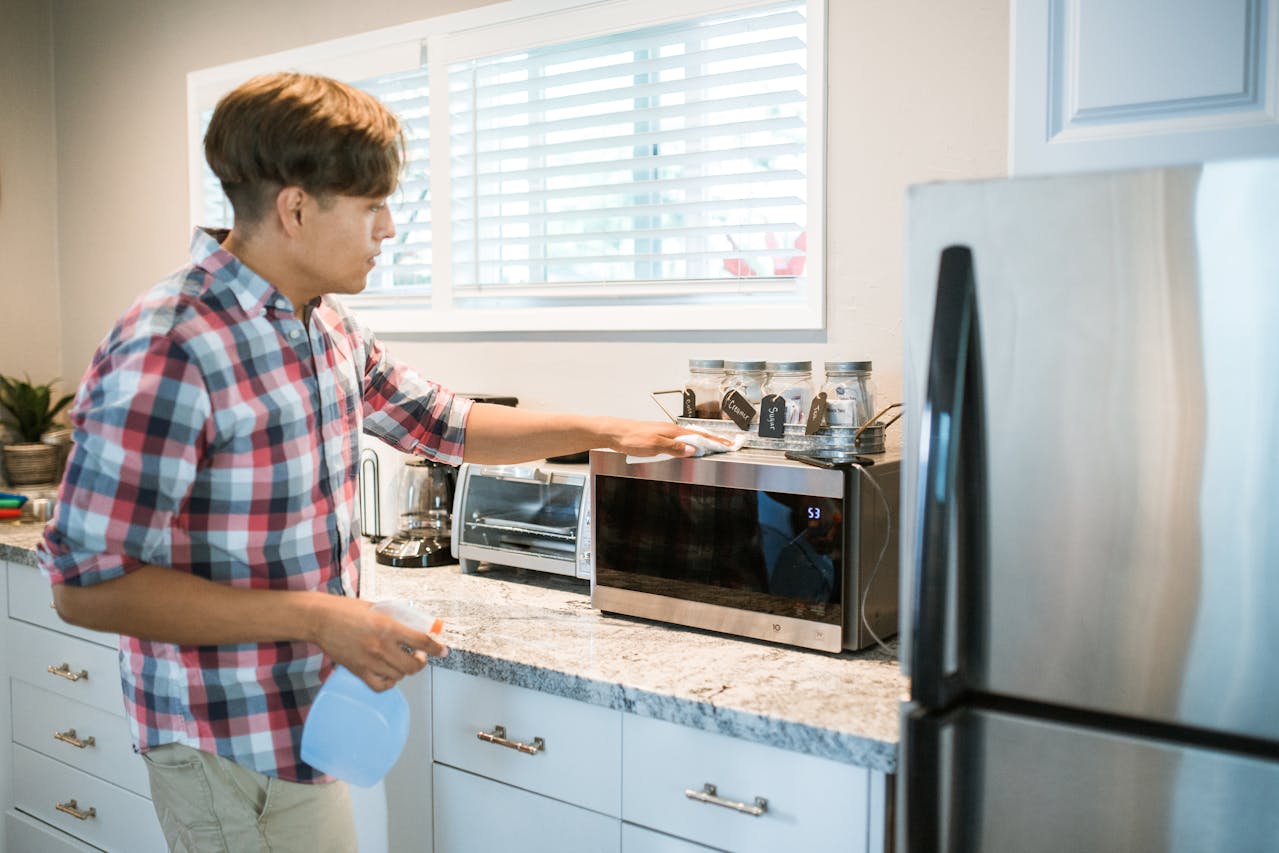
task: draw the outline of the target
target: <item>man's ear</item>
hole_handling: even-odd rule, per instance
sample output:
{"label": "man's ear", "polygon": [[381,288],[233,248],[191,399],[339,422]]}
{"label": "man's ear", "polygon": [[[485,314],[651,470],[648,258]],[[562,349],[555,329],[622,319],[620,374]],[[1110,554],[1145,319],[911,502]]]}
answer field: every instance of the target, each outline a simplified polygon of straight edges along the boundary
{"label": "man's ear", "polygon": [[275,212],[286,235],[291,237],[296,236],[302,224],[303,210],[307,195],[305,191],[295,186],[285,186],[277,194],[275,200]]}

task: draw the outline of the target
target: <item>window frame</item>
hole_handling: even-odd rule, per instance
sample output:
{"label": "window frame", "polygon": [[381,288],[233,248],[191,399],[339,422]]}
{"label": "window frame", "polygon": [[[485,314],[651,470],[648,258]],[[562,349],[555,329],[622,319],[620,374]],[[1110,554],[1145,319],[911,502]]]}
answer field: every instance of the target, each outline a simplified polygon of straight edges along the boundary
{"label": "window frame", "polygon": [[[742,296],[739,301],[653,304],[619,299],[616,305],[558,305],[546,287],[543,304],[523,304],[516,307],[456,307],[452,282],[452,222],[446,208],[450,198],[450,141],[448,133],[433,133],[430,139],[430,177],[432,280],[431,293],[367,293],[340,297],[379,333],[758,330],[812,330],[826,327],[826,0],[808,0],[807,213],[807,256],[804,274],[796,279],[798,299],[781,302]],[[466,59],[602,35],[711,14],[769,5],[777,0],[509,0],[499,3],[380,29],[188,73],[189,207],[193,228],[204,218],[202,118],[223,94],[253,75],[286,68],[354,81],[419,65],[423,49],[427,58],[432,118],[447,114],[449,65]],[[677,294],[690,286],[673,281],[655,283],[654,292]],[[732,278],[715,282],[730,300],[735,290]],[[533,285],[522,294],[533,302],[539,300],[539,288]],[[617,286],[632,291],[645,283],[628,281]]]}

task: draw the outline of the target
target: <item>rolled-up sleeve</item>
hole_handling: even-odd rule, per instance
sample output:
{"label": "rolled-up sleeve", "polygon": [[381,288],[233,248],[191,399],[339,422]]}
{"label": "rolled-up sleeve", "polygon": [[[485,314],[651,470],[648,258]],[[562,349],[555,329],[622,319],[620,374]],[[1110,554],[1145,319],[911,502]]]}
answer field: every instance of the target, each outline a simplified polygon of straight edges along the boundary
{"label": "rolled-up sleeve", "polygon": [[211,405],[203,377],[182,346],[165,336],[126,341],[100,354],[88,372],[70,414],[75,441],[60,488],[55,513],[37,550],[40,565],[53,583],[88,585],[116,578],[143,564],[172,565],[172,529],[179,519],[210,435]]}
{"label": "rolled-up sleeve", "polygon": [[381,439],[405,452],[423,456],[452,465],[459,465],[463,459],[466,423],[473,401],[421,376],[411,368],[393,358],[367,328],[361,326],[358,332],[366,355],[364,379],[364,432]]}

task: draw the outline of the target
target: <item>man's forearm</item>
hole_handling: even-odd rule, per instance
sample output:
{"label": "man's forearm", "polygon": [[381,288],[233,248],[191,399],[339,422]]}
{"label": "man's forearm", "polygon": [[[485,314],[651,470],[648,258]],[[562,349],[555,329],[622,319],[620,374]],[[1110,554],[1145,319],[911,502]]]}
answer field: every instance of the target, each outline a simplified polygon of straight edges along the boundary
{"label": "man's forearm", "polygon": [[[694,449],[674,439],[678,436],[698,431],[679,424],[631,420],[611,417],[539,412],[491,404],[475,403],[467,417],[464,457],[467,462],[490,463],[510,463],[527,461],[603,447],[630,454],[651,456],[659,454],[686,455]],[[728,440],[711,436],[726,444]]]}
{"label": "man's forearm", "polygon": [[476,403],[467,420],[465,461],[483,463],[510,463],[527,461],[575,452],[600,445],[601,437],[590,429],[590,419],[577,415],[544,413],[491,404]]}
{"label": "man's forearm", "polygon": [[188,645],[206,645],[280,641],[316,641],[318,624],[328,596],[322,593],[297,591],[257,590],[235,588],[160,566],[146,565],[115,579],[90,586],[54,585],[54,603],[63,620],[84,627],[146,639]]}

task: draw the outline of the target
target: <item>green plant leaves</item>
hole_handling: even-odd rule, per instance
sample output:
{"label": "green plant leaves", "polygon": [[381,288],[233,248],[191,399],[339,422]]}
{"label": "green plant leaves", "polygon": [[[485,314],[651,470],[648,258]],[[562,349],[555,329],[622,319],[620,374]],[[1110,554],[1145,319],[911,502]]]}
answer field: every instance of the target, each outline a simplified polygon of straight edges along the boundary
{"label": "green plant leaves", "polygon": [[39,442],[44,433],[52,428],[59,413],[71,403],[75,395],[69,393],[54,401],[52,389],[53,383],[38,385],[31,383],[29,376],[22,380],[0,375],[0,417],[0,421],[12,429],[24,442]]}

